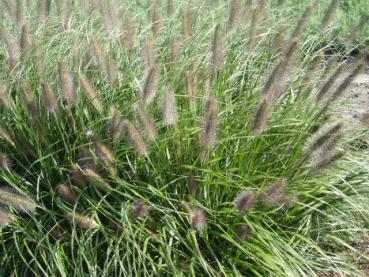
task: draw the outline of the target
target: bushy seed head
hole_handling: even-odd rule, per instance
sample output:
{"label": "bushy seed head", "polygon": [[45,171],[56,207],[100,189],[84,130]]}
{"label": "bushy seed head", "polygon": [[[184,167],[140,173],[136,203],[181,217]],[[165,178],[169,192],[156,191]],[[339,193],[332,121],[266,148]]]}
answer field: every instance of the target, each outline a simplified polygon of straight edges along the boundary
{"label": "bushy seed head", "polygon": [[10,188],[6,187],[0,187],[0,202],[1,204],[13,207],[20,211],[31,214],[35,212],[37,205],[35,201],[30,197],[23,193],[17,192]]}
{"label": "bushy seed head", "polygon": [[145,72],[148,72],[156,63],[156,51],[153,47],[151,37],[147,35],[143,38],[141,49],[141,58],[144,66]]}
{"label": "bushy seed head", "polygon": [[103,106],[97,93],[93,86],[86,76],[84,74],[80,73],[79,77],[81,85],[86,95],[90,101],[91,103],[98,112],[102,112],[103,110]]}
{"label": "bushy seed head", "polygon": [[96,186],[103,189],[104,190],[110,190],[111,186],[107,183],[101,175],[94,170],[89,168],[88,168],[84,170],[84,175],[92,186]]}
{"label": "bushy seed head", "polygon": [[58,107],[58,102],[53,92],[47,83],[43,81],[41,81],[40,84],[42,97],[46,107],[48,109],[49,113],[53,115],[56,118],[58,118],[60,114],[59,105]]}
{"label": "bushy seed head", "polygon": [[79,165],[73,164],[71,167],[71,173],[72,179],[75,184],[81,188],[85,188],[88,184],[88,182],[86,178],[83,174],[81,170],[78,166]]}
{"label": "bushy seed head", "polygon": [[124,128],[127,139],[134,147],[138,154],[146,156],[148,155],[148,150],[146,145],[144,141],[135,127],[128,121],[124,121]]}
{"label": "bushy seed head", "polygon": [[11,214],[6,210],[0,207],[0,228],[8,226],[12,221]]}
{"label": "bushy seed head", "polygon": [[155,138],[156,134],[156,130],[154,124],[152,120],[144,111],[141,105],[139,104],[135,107],[136,117],[139,123],[145,132],[145,133],[150,140],[152,140]]}
{"label": "bushy seed head", "polygon": [[231,0],[229,4],[229,13],[228,22],[228,26],[231,31],[237,28],[240,22],[241,5],[241,1],[239,0]]}
{"label": "bushy seed head", "polygon": [[170,38],[170,50],[169,48],[170,54],[170,62],[174,64],[178,63],[180,58],[181,52],[181,48],[180,39],[178,34],[172,34]]}
{"label": "bushy seed head", "polygon": [[200,139],[200,145],[204,147],[206,146],[211,148],[215,145],[217,129],[218,116],[217,113],[217,101],[215,97],[214,96],[210,96],[206,103],[204,116],[203,123],[203,128],[202,133]]}
{"label": "bushy seed head", "polygon": [[166,125],[175,125],[178,119],[178,115],[175,100],[175,96],[173,92],[173,91],[168,88],[167,87],[164,91],[162,98],[162,116],[163,120]]}
{"label": "bushy seed head", "polygon": [[66,65],[63,61],[59,61],[58,64],[58,82],[59,88],[63,96],[67,101],[69,105],[73,105],[79,102],[79,96],[75,89],[73,79]]}
{"label": "bushy seed head", "polygon": [[201,231],[207,224],[207,216],[205,212],[200,208],[192,208],[190,212],[190,217],[192,226],[198,231]]}
{"label": "bushy seed head", "polygon": [[196,197],[198,188],[198,184],[195,176],[193,173],[190,173],[188,177],[188,189],[189,193],[192,197]]}
{"label": "bushy seed head", "polygon": [[57,189],[58,195],[62,198],[67,202],[72,205],[74,205],[76,202],[76,197],[71,187],[64,185],[60,184]]}
{"label": "bushy seed head", "polygon": [[18,45],[15,41],[14,39],[8,32],[2,24],[0,24],[0,36],[2,39],[4,43],[7,50],[7,59],[9,63],[10,70],[12,70],[19,64],[21,55],[21,51]]}
{"label": "bushy seed head", "polygon": [[41,45],[41,42],[38,40],[34,40],[34,62],[36,70],[39,76],[42,76],[43,68],[44,64],[43,57],[43,53]]}
{"label": "bushy seed head", "polygon": [[287,187],[287,183],[283,180],[278,180],[280,181],[275,181],[268,184],[267,185],[264,189],[262,195],[262,200],[267,203],[272,205],[275,206],[279,205],[280,203],[281,198],[285,195],[285,191]]}
{"label": "bushy seed head", "polygon": [[161,28],[161,15],[160,11],[162,7],[161,8],[160,1],[162,0],[153,0],[152,3],[151,11],[152,23],[152,28],[153,34],[157,37],[159,36]]}
{"label": "bushy seed head", "polygon": [[128,8],[123,7],[122,11],[121,12],[121,17],[123,21],[122,24],[122,33],[120,37],[120,40],[126,49],[130,49],[133,47],[134,43],[134,39],[135,33],[136,33],[133,19],[131,13]]}
{"label": "bushy seed head", "polygon": [[7,143],[13,146],[15,146],[15,144],[13,136],[11,132],[6,128],[4,128],[0,127],[0,138],[3,140]]}
{"label": "bushy seed head", "polygon": [[37,101],[35,97],[32,89],[28,81],[24,80],[22,80],[20,86],[23,93],[23,97],[25,105],[31,117],[37,117],[39,114],[39,109]]}
{"label": "bushy seed head", "polygon": [[225,47],[225,40],[221,25],[217,24],[215,29],[212,48],[212,64],[214,71],[220,70],[224,67],[226,50]]}
{"label": "bushy seed head", "polygon": [[343,125],[343,124],[339,122],[325,128],[323,129],[325,130],[319,131],[316,135],[315,134],[311,140],[311,141],[307,147],[306,152],[310,154],[316,150],[320,147],[328,140],[342,129]]}
{"label": "bushy seed head", "polygon": [[191,38],[192,33],[193,15],[193,9],[191,1],[188,4],[188,5],[183,14],[183,28],[184,40],[187,41]]}
{"label": "bushy seed head", "polygon": [[313,163],[312,167],[311,172],[315,173],[316,172],[324,169],[328,167],[338,160],[340,159],[344,156],[345,152],[341,150],[337,150],[335,151],[331,151],[331,152],[324,155],[322,155],[316,159]]}
{"label": "bushy seed head", "polygon": [[22,28],[21,36],[20,41],[20,47],[22,55],[23,57],[29,48],[30,42],[29,33],[29,29],[27,25],[23,25]]}
{"label": "bushy seed head", "polygon": [[339,6],[340,0],[332,0],[328,8],[325,13],[321,23],[321,30],[323,30],[324,31],[328,25],[335,12]]}
{"label": "bushy seed head", "polygon": [[96,139],[94,139],[94,146],[95,152],[97,156],[102,162],[104,164],[111,174],[116,175],[116,168],[115,164],[114,155],[110,147],[100,141]]}
{"label": "bushy seed head", "polygon": [[109,122],[109,127],[110,135],[113,140],[114,141],[118,141],[120,138],[122,134],[124,127],[122,116],[118,109],[114,107],[111,107],[110,109]]}
{"label": "bushy seed head", "polygon": [[142,92],[142,99],[145,104],[148,105],[153,101],[156,95],[158,84],[160,77],[160,67],[157,65],[153,65],[155,66],[151,67],[146,76],[144,80]]}
{"label": "bushy seed head", "polygon": [[255,117],[252,123],[252,130],[254,134],[259,134],[264,130],[272,109],[272,101],[267,97],[263,97],[256,108]]}
{"label": "bushy seed head", "polygon": [[134,217],[139,218],[143,218],[147,216],[148,215],[149,209],[143,202],[139,201],[135,201],[132,205],[131,209],[131,213]]}
{"label": "bushy seed head", "polygon": [[74,224],[84,229],[96,229],[100,227],[100,226],[95,220],[95,219],[89,216],[80,214],[80,213],[75,212],[71,212],[67,214],[67,216],[73,223]]}
{"label": "bushy seed head", "polygon": [[11,110],[14,106],[14,104],[7,91],[7,87],[4,85],[2,80],[0,78],[0,103],[1,107],[6,108],[4,109]]}
{"label": "bushy seed head", "polygon": [[10,170],[11,166],[9,159],[6,154],[2,153],[0,153],[0,168],[4,170]]}
{"label": "bushy seed head", "polygon": [[255,196],[253,192],[249,190],[244,190],[239,193],[234,200],[234,203],[237,208],[239,211],[240,212],[245,212],[251,208],[255,201]]}
{"label": "bushy seed head", "polygon": [[237,236],[240,241],[245,241],[247,238],[248,233],[248,229],[246,225],[242,225],[238,227],[236,231]]}

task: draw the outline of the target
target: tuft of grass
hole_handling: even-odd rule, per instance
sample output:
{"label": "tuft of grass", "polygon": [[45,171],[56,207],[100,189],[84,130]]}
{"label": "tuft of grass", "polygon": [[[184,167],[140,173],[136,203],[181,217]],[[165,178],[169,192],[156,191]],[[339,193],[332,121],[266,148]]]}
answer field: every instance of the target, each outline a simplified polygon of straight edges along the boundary
{"label": "tuft of grass", "polygon": [[[362,51],[366,42],[356,45],[368,32],[360,16],[368,1],[355,0],[356,6],[344,1],[251,1],[171,1],[167,3],[139,1],[15,1],[3,0],[0,5],[3,21],[0,27],[1,44],[0,123],[1,182],[0,201],[7,209],[0,208],[0,275],[85,276],[316,276],[324,272],[346,276],[361,276],[361,271],[344,253],[352,249],[349,243],[367,231],[368,213],[368,163],[352,142],[367,135],[362,129],[349,133],[330,111],[355,76],[362,70],[367,51]],[[351,63],[346,57],[356,51],[363,53]],[[361,21],[349,23],[351,17]]]}

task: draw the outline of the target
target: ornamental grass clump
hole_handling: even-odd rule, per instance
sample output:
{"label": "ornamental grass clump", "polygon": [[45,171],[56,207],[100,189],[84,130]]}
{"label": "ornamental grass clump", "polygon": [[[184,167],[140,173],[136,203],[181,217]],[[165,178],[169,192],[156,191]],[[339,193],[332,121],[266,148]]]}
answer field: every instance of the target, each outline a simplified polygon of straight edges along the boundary
{"label": "ornamental grass clump", "polygon": [[[1,46],[0,115],[0,275],[72,276],[164,276],[318,276],[325,272],[341,276],[360,276],[360,271],[350,259],[350,242],[358,240],[360,233],[366,233],[369,174],[367,163],[355,147],[368,133],[356,127],[354,136],[339,117],[339,101],[354,78],[362,71],[367,54],[362,45],[354,46],[359,55],[348,58],[353,42],[368,30],[356,23],[341,29],[357,26],[355,39],[335,25],[347,24],[346,12],[337,1],[318,1],[305,7],[303,2],[297,7],[290,1],[167,1],[138,2],[113,0],[41,1],[21,1],[19,5],[3,0],[0,4],[3,21],[0,27]],[[346,48],[344,58],[333,52],[337,39],[351,39],[336,49]],[[365,114],[361,120],[364,125],[368,120]],[[365,8],[349,6],[356,11]]]}

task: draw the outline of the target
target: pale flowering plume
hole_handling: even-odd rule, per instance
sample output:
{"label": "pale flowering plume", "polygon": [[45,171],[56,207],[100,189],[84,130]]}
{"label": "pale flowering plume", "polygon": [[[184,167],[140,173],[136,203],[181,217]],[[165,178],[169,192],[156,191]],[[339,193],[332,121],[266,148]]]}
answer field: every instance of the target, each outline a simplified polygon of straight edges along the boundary
{"label": "pale flowering plume", "polygon": [[291,36],[291,38],[297,38],[301,36],[302,35],[306,25],[312,14],[316,6],[316,3],[318,2],[314,2],[314,3],[307,6],[303,14],[299,20]]}
{"label": "pale flowering plume", "polygon": [[105,55],[106,59],[106,63],[108,67],[107,75],[109,82],[111,86],[114,86],[118,80],[118,68],[112,57],[108,54],[110,53],[106,53]]}
{"label": "pale flowering plume", "polygon": [[340,0],[332,0],[330,4],[325,13],[321,23],[321,30],[325,30],[330,22],[334,14],[338,8],[340,3]]}
{"label": "pale flowering plume", "polygon": [[0,80],[0,106],[5,109],[10,110],[15,107],[12,99],[10,97],[8,92],[8,88],[5,85],[1,79]]}
{"label": "pale flowering plume", "polygon": [[170,38],[169,47],[170,45],[169,54],[170,56],[169,61],[174,64],[178,63],[180,58],[181,52],[181,46],[179,34],[173,33]]}
{"label": "pale flowering plume", "polygon": [[152,66],[145,77],[142,89],[142,99],[145,104],[148,105],[153,101],[156,95],[158,86],[158,83],[160,79],[160,67],[157,65]]}
{"label": "pale flowering plume", "polygon": [[36,209],[38,206],[34,200],[26,194],[18,192],[10,188],[6,187],[0,187],[0,203],[4,205],[13,207],[22,212],[29,213],[34,213]]}
{"label": "pale flowering plume", "polygon": [[109,65],[107,63],[106,56],[103,50],[95,37],[92,37],[89,44],[90,54],[94,61],[96,65],[100,67],[100,69],[103,73],[108,74],[109,69]]}
{"label": "pale flowering plume", "polygon": [[332,150],[331,152],[327,153],[322,153],[319,157],[315,158],[317,159],[313,162],[311,170],[312,173],[316,173],[316,172],[324,169],[328,167],[340,159],[344,156],[345,152],[341,150]]}
{"label": "pale flowering plume", "polygon": [[157,37],[159,36],[161,28],[161,12],[160,12],[162,8],[160,2],[161,4],[161,0],[153,0],[152,3],[151,10],[152,24],[152,28],[153,34]]}
{"label": "pale flowering plume", "polygon": [[42,81],[40,83],[41,90],[41,94],[45,105],[50,114],[51,114],[56,118],[58,118],[60,114],[60,112],[58,102],[56,97],[54,93],[46,82]]}
{"label": "pale flowering plume", "polygon": [[251,9],[251,17],[249,23],[248,32],[249,30],[249,35],[248,44],[249,50],[252,50],[254,47],[254,43],[256,35],[256,31],[258,15],[258,9],[256,6],[252,6]]}
{"label": "pale flowering plume", "polygon": [[77,164],[72,164],[71,169],[71,176],[74,184],[81,188],[86,188],[84,187],[88,186],[88,181],[86,177],[84,176],[83,172]]}
{"label": "pale flowering plume", "polygon": [[10,145],[15,146],[15,144],[13,136],[11,132],[6,128],[0,127],[0,138]]}
{"label": "pale flowering plume", "polygon": [[359,25],[356,25],[354,29],[351,31],[349,36],[346,40],[349,44],[353,43],[356,38],[357,38],[358,34],[360,34],[367,25],[367,24],[369,20],[369,15],[363,15],[360,20],[358,24]]}
{"label": "pale flowering plume", "polygon": [[192,226],[198,231],[200,231],[204,229],[207,224],[208,219],[206,214],[203,209],[199,208],[191,208],[190,213],[190,218]]}
{"label": "pale flowering plume", "polygon": [[229,3],[229,9],[228,26],[231,31],[235,30],[239,25],[240,23],[241,4],[241,0],[231,0]]}
{"label": "pale flowering plume", "polygon": [[4,44],[7,51],[7,58],[9,65],[11,71],[13,69],[19,64],[21,55],[21,50],[18,45],[18,44],[15,40],[8,32],[3,25],[3,24],[0,23],[0,36],[3,41]]}
{"label": "pale flowering plume", "polygon": [[155,126],[153,121],[149,116],[144,110],[141,104],[140,103],[134,108],[136,115],[136,117],[139,123],[143,129],[147,137],[151,140],[153,140],[156,136],[157,132],[156,131]]}
{"label": "pale flowering plume", "polygon": [[188,177],[188,189],[189,193],[192,197],[196,197],[198,188],[198,184],[195,176],[193,173],[190,173]]}
{"label": "pale flowering plume", "polygon": [[10,213],[6,210],[0,207],[0,228],[8,226],[12,221],[12,218]]}
{"label": "pale flowering plume", "polygon": [[124,121],[124,128],[125,134],[129,143],[131,144],[140,155],[147,156],[148,154],[148,150],[147,146],[137,130],[133,125],[133,124],[128,121]]}
{"label": "pale flowering plume", "polygon": [[216,141],[217,129],[218,120],[217,107],[217,101],[215,97],[214,96],[210,96],[207,101],[205,107],[205,109],[203,121],[203,126],[202,133],[200,137],[200,146],[205,147],[211,148],[214,147]]}
{"label": "pale flowering plume", "polygon": [[265,202],[274,206],[277,206],[281,204],[281,199],[283,199],[286,190],[288,185],[286,181],[282,180],[278,180],[267,184],[263,191],[262,196],[262,200]]}
{"label": "pale flowering plume", "polygon": [[30,38],[29,29],[27,25],[23,25],[22,28],[20,40],[20,45],[21,55],[24,56],[29,48],[30,44]]}
{"label": "pale flowering plume", "polygon": [[183,28],[184,40],[187,41],[191,38],[193,25],[192,27],[193,21],[193,4],[190,0],[183,14]]}
{"label": "pale flowering plume", "polygon": [[75,212],[71,212],[67,214],[67,216],[73,223],[74,224],[84,229],[96,229],[100,227],[100,226],[95,220],[93,217],[85,215]]}
{"label": "pale flowering plume", "polygon": [[102,112],[103,110],[103,106],[99,96],[96,91],[95,89],[89,80],[84,74],[80,73],[79,76],[80,82],[85,94],[88,98],[91,103],[98,112]]}
{"label": "pale flowering plume", "polygon": [[168,0],[167,3],[167,15],[170,19],[174,14],[175,9],[174,4],[174,0]]}
{"label": "pale flowering plume", "polygon": [[259,134],[265,129],[267,121],[269,117],[272,110],[272,107],[273,103],[269,97],[262,97],[262,98],[257,107],[255,112],[255,116],[252,122],[252,126],[251,127],[254,134]]}
{"label": "pale flowering plume", "polygon": [[113,140],[114,141],[118,141],[121,137],[123,132],[124,126],[122,116],[118,109],[114,107],[111,107],[110,109],[109,120],[109,128],[110,136]]}
{"label": "pale flowering plume", "polygon": [[2,170],[6,170],[9,171],[11,167],[11,165],[9,159],[6,154],[0,152],[0,167]]}
{"label": "pale flowering plume", "polygon": [[93,186],[95,186],[104,190],[109,191],[111,188],[110,184],[98,173],[95,170],[88,168],[84,170],[84,175],[87,179],[89,183]]}
{"label": "pale flowering plume", "polygon": [[316,97],[317,101],[320,101],[321,100],[328,94],[335,83],[341,75],[345,66],[343,63],[341,63],[332,70],[329,75],[324,81],[322,85],[318,91]]}
{"label": "pale flowering plume", "polygon": [[238,227],[236,231],[237,236],[240,241],[245,241],[247,238],[248,233],[248,229],[246,225],[242,225]]}
{"label": "pale flowering plume", "polygon": [[178,115],[176,105],[175,96],[172,89],[166,88],[163,93],[162,98],[162,117],[165,125],[171,125],[169,126],[175,125],[178,119]]}
{"label": "pale flowering plume", "polygon": [[134,217],[139,218],[143,218],[147,216],[149,212],[149,208],[141,201],[136,201],[132,203],[131,209],[131,213]]}
{"label": "pale flowering plume", "polygon": [[79,151],[79,164],[80,164],[82,169],[87,169],[87,168],[95,170],[97,169],[96,164],[94,157],[93,150],[92,151],[91,147],[82,147]]}
{"label": "pale flowering plume", "polygon": [[312,137],[312,138],[306,149],[306,153],[311,153],[318,149],[320,147],[325,143],[331,138],[337,134],[342,130],[343,124],[339,122],[324,128]]}
{"label": "pale flowering plume", "polygon": [[215,72],[216,71],[220,70],[224,67],[225,61],[226,50],[225,39],[222,28],[220,24],[217,24],[214,33],[212,48],[212,60],[211,64]]}
{"label": "pale flowering plume", "polygon": [[255,201],[255,195],[252,191],[248,190],[243,190],[237,195],[233,202],[240,213],[245,212],[251,208]]}
{"label": "pale flowering plume", "polygon": [[156,49],[154,49],[151,37],[149,35],[145,35],[143,39],[141,44],[141,58],[144,65],[145,72],[149,71],[156,63]]}
{"label": "pale flowering plume", "polygon": [[16,0],[16,22],[19,29],[20,29],[23,24],[24,20],[24,0]]}
{"label": "pale flowering plume", "polygon": [[58,82],[59,88],[63,97],[64,97],[69,105],[73,105],[78,103],[79,101],[79,96],[75,88],[73,79],[66,64],[62,61],[58,61]]}
{"label": "pale flowering plume", "polygon": [[43,71],[44,63],[43,51],[41,45],[41,43],[38,39],[34,40],[34,62],[36,70],[39,76],[41,76]]}
{"label": "pale flowering plume", "polygon": [[117,172],[116,171],[115,161],[113,152],[110,148],[110,147],[100,141],[96,139],[94,139],[94,148],[96,155],[109,171],[112,175],[116,175]]}
{"label": "pale flowering plume", "polygon": [[285,43],[285,33],[288,26],[285,22],[281,22],[283,23],[278,24],[276,33],[273,38],[271,42],[271,47],[272,53],[277,53],[281,51],[282,50]]}
{"label": "pale flowering plume", "polygon": [[72,205],[74,205],[76,202],[76,197],[74,192],[70,186],[62,185],[62,184],[57,187],[57,192],[60,197],[67,202]]}
{"label": "pale flowering plume", "polygon": [[24,80],[22,80],[20,85],[22,93],[23,93],[23,97],[25,105],[31,117],[37,117],[39,114],[39,108],[38,103],[31,87],[28,81]]}
{"label": "pale flowering plume", "polygon": [[122,28],[122,33],[120,36],[120,41],[123,46],[127,49],[131,49],[133,47],[135,34],[136,32],[132,15],[129,9],[125,7],[123,7],[121,11]]}
{"label": "pale flowering plume", "polygon": [[338,87],[334,90],[333,94],[329,97],[328,101],[333,101],[340,97],[352,82],[355,78],[357,76],[364,70],[366,66],[366,62],[364,61],[360,61],[356,63],[346,77],[339,83]]}

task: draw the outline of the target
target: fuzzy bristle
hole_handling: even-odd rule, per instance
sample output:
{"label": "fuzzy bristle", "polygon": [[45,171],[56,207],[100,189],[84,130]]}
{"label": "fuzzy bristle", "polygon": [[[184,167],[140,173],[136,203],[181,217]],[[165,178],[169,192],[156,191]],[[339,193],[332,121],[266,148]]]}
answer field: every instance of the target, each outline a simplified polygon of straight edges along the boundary
{"label": "fuzzy bristle", "polygon": [[81,73],[79,76],[80,82],[86,95],[91,103],[98,112],[102,112],[103,110],[103,106],[97,93],[93,86],[89,80],[85,75]]}
{"label": "fuzzy bristle", "polygon": [[149,209],[143,202],[139,201],[135,201],[132,205],[131,210],[132,215],[137,218],[143,218],[147,216],[149,211]]}
{"label": "fuzzy bristle", "polygon": [[190,173],[188,177],[188,189],[189,193],[192,197],[196,197],[198,188],[198,184],[196,178],[194,174]]}
{"label": "fuzzy bristle", "polygon": [[238,26],[240,22],[241,6],[241,0],[231,0],[229,5],[229,9],[228,26],[231,31],[235,30]]}
{"label": "fuzzy bristle", "polygon": [[50,113],[56,118],[58,118],[60,114],[60,112],[58,102],[53,92],[50,87],[46,82],[42,81],[40,82],[41,90],[42,94],[44,103],[49,112]]}
{"label": "fuzzy bristle", "polygon": [[8,55],[7,59],[9,63],[10,70],[12,70],[19,64],[21,55],[21,50],[15,40],[8,32],[2,24],[0,24],[0,36],[2,39],[5,45],[7,52]]}
{"label": "fuzzy bristle", "polygon": [[144,82],[142,90],[142,99],[145,104],[148,105],[153,101],[156,95],[158,84],[160,77],[160,67],[157,65],[153,65],[155,66],[151,67],[146,76]]}
{"label": "fuzzy bristle", "polygon": [[224,35],[220,24],[217,24],[215,29],[212,48],[212,64],[214,71],[220,70],[224,67],[226,50]]}
{"label": "fuzzy bristle", "polygon": [[174,64],[178,63],[180,58],[181,52],[181,48],[180,39],[178,34],[172,34],[172,37],[171,35],[169,45],[170,47],[169,51],[170,56],[169,61]]}
{"label": "fuzzy bristle", "polygon": [[272,108],[272,101],[267,97],[263,97],[260,102],[256,110],[254,119],[252,123],[252,130],[254,134],[259,134],[264,130]]}
{"label": "fuzzy bristle", "polygon": [[113,152],[110,148],[110,147],[100,141],[96,139],[94,141],[94,147],[96,155],[101,161],[104,165],[109,171],[112,175],[116,175],[117,172],[116,171],[115,161]]}
{"label": "fuzzy bristle", "polygon": [[79,213],[75,212],[70,212],[72,213],[68,213],[67,216],[73,223],[74,224],[84,229],[96,229],[100,227],[100,225],[96,222],[94,218],[86,215],[83,215]]}
{"label": "fuzzy bristle", "polygon": [[248,233],[248,229],[246,225],[242,225],[238,227],[236,231],[237,236],[240,241],[245,241],[247,238]]}
{"label": "fuzzy bristle", "polygon": [[11,166],[9,159],[7,155],[3,153],[0,153],[0,168],[4,170],[10,170]]}
{"label": "fuzzy bristle", "polygon": [[325,30],[332,18],[335,12],[338,8],[340,3],[340,0],[332,0],[328,8],[325,13],[321,23],[321,30]]}
{"label": "fuzzy bristle", "polygon": [[38,206],[34,200],[30,197],[23,193],[20,193],[14,190],[7,187],[0,187],[0,202],[1,204],[13,207],[20,211],[28,213],[33,214]]}
{"label": "fuzzy bristle", "polygon": [[331,137],[336,134],[342,129],[343,125],[343,124],[339,122],[325,128],[323,129],[325,130],[320,131],[315,135],[314,135],[306,149],[306,152],[310,154],[316,150],[320,147]]}
{"label": "fuzzy bristle", "polygon": [[88,184],[88,180],[86,178],[83,174],[82,170],[77,166],[79,165],[73,164],[71,167],[71,175],[73,182],[74,183],[81,188],[85,188]]}
{"label": "fuzzy bristle", "polygon": [[0,78],[0,103],[1,107],[6,108],[4,109],[10,110],[14,108],[14,104],[12,99],[10,98],[7,87],[4,85],[2,80]]}
{"label": "fuzzy bristle", "polygon": [[137,130],[129,121],[124,121],[124,128],[127,139],[134,147],[137,152],[141,155],[147,156],[148,154],[148,150],[147,146]]}
{"label": "fuzzy bristle", "polygon": [[113,140],[114,141],[118,141],[120,138],[123,132],[124,126],[122,116],[118,109],[114,107],[111,107],[110,109],[109,122],[109,129],[110,135]]}
{"label": "fuzzy bristle", "polygon": [[198,231],[200,231],[206,227],[208,219],[206,213],[200,208],[191,208],[190,213],[190,217],[192,226]]}
{"label": "fuzzy bristle", "polygon": [[112,187],[104,179],[101,175],[94,170],[89,168],[88,168],[84,170],[84,175],[87,179],[89,183],[93,186],[99,187],[100,188],[104,190],[108,190]]}
{"label": "fuzzy bristle", "polygon": [[20,42],[20,47],[22,56],[24,56],[29,48],[30,44],[29,31],[29,29],[27,25],[23,25],[22,28]]}
{"label": "fuzzy bristle", "polygon": [[262,200],[265,202],[274,206],[279,205],[280,203],[281,198],[285,195],[285,191],[288,185],[285,181],[281,180],[279,181],[271,182],[264,188],[262,196]]}
{"label": "fuzzy bristle", "polygon": [[34,62],[36,70],[39,76],[43,76],[42,75],[44,64],[43,49],[42,51],[41,42],[38,40],[34,40]]}
{"label": "fuzzy bristle", "polygon": [[153,120],[150,118],[148,114],[144,111],[142,106],[139,103],[135,108],[136,117],[139,123],[145,132],[145,133],[150,140],[153,140],[156,136],[156,131]]}
{"label": "fuzzy bristle", "polygon": [[245,191],[241,191],[234,200],[234,203],[237,208],[239,211],[240,212],[245,212],[251,208],[255,201],[255,196],[253,192],[248,190],[243,190]]}
{"label": "fuzzy bristle", "polygon": [[166,125],[175,125],[178,119],[178,115],[176,106],[175,97],[173,91],[167,88],[164,92],[162,98],[162,116],[163,120]]}
{"label": "fuzzy bristle", "polygon": [[0,207],[0,229],[1,227],[5,227],[7,226],[12,222],[12,218],[10,213],[6,210]]}
{"label": "fuzzy bristle", "polygon": [[200,139],[200,145],[203,147],[207,147],[211,148],[215,145],[217,132],[218,117],[217,110],[217,101],[215,97],[214,96],[210,96],[206,103],[204,116],[203,121],[203,126],[202,133]]}
{"label": "fuzzy bristle", "polygon": [[75,89],[74,82],[72,77],[67,66],[63,61],[59,61],[58,64],[58,83],[60,91],[63,96],[67,101],[69,105],[73,105],[78,103],[79,99],[79,96]]}
{"label": "fuzzy bristle", "polygon": [[26,80],[22,80],[20,86],[23,93],[23,97],[25,105],[31,117],[37,117],[39,114],[39,108],[38,103],[36,99],[32,89],[28,81]]}
{"label": "fuzzy bristle", "polygon": [[71,187],[64,185],[60,184],[57,189],[58,195],[62,198],[67,202],[72,205],[74,205],[76,202],[76,197]]}

